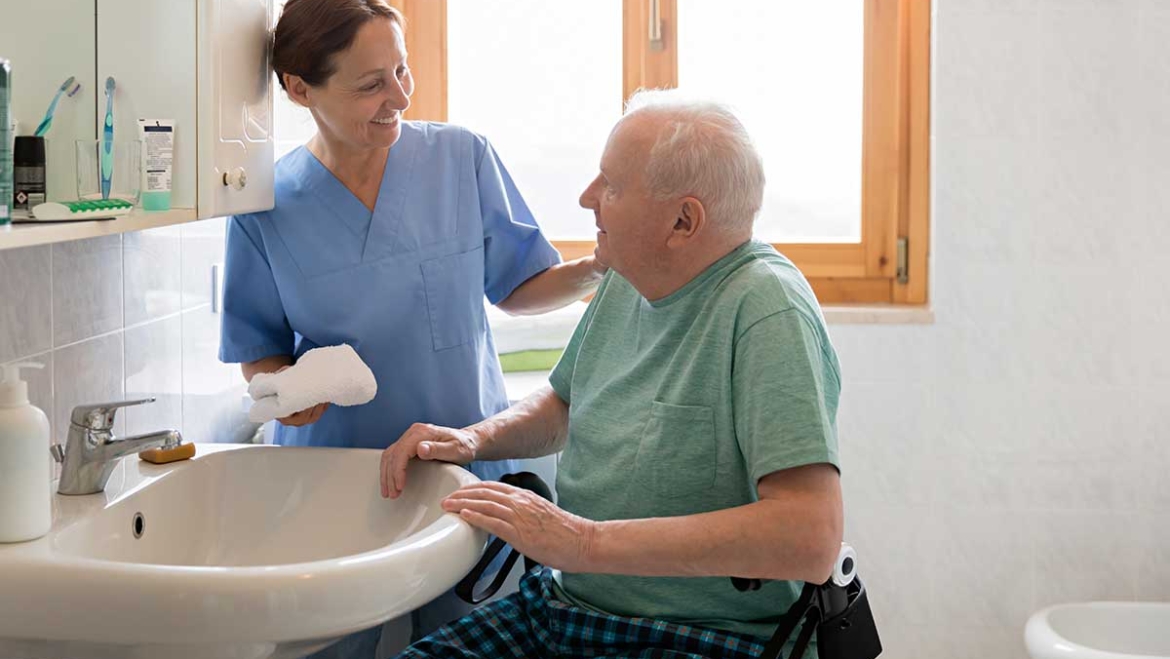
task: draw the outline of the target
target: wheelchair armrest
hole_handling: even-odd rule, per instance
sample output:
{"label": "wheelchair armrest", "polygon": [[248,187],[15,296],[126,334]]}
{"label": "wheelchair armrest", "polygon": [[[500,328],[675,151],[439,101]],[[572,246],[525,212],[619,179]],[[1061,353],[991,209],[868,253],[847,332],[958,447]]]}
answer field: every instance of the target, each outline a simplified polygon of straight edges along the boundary
{"label": "wheelchair armrest", "polygon": [[[820,585],[806,583],[799,598],[781,618],[776,631],[765,647],[760,659],[782,659],[784,649],[792,635],[800,628],[788,659],[801,659],[816,632],[818,656],[822,659],[875,659],[882,651],[864,583],[856,574],[856,551],[843,542],[831,577]],[[742,592],[760,590],[764,580],[732,577],[733,587]]]}

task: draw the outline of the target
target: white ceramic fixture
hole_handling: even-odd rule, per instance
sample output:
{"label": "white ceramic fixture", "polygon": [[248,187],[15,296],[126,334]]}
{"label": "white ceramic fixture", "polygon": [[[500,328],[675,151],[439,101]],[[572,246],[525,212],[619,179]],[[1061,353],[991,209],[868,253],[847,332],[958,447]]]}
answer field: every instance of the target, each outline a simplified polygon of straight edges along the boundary
{"label": "white ceramic fixture", "polygon": [[53,494],[53,525],[47,536],[31,542],[0,546],[0,657],[181,658],[230,657],[234,659],[305,656],[341,637],[411,611],[451,588],[479,559],[487,535],[440,509],[441,498],[477,478],[455,465],[413,462],[403,498],[388,501],[379,495],[378,450],[201,444],[196,459],[164,465],[147,464],[132,456],[120,461],[103,493],[71,497]]}
{"label": "white ceramic fixture", "polygon": [[1027,649],[1032,659],[1170,659],[1170,603],[1138,602],[1083,602],[1053,606],[1033,614],[1026,625],[1025,638]]}

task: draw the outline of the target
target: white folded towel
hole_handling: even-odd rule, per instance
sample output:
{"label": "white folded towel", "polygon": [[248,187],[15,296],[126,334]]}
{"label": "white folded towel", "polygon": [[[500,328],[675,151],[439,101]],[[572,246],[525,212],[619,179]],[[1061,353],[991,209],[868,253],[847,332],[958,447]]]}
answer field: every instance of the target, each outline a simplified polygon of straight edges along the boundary
{"label": "white folded towel", "polygon": [[374,375],[350,345],[342,345],[317,348],[304,353],[295,364],[278,373],[263,373],[255,375],[249,384],[248,392],[255,402],[249,411],[249,419],[256,423],[264,423],[273,419],[282,418],[322,403],[350,406],[368,403],[376,395],[377,387]]}

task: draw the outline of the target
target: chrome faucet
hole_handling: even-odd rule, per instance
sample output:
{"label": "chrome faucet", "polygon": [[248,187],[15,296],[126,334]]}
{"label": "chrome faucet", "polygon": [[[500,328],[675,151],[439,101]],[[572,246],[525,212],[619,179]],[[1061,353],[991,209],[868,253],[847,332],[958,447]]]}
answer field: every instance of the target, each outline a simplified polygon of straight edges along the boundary
{"label": "chrome faucet", "polygon": [[115,438],[112,430],[117,409],[124,407],[154,402],[154,398],[77,406],[72,410],[69,430],[65,447],[55,443],[51,448],[52,457],[63,466],[57,492],[66,495],[85,495],[103,491],[118,459],[143,450],[159,446],[168,449],[179,446],[183,440],[178,430],[165,430],[124,438]]}

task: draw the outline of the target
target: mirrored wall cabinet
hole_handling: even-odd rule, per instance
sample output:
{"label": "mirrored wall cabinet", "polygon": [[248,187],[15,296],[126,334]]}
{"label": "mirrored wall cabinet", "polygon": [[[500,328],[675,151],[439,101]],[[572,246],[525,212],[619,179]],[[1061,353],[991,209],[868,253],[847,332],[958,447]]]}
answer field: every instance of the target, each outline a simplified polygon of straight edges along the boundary
{"label": "mirrored wall cabinet", "polygon": [[[170,211],[147,211],[140,206],[118,219],[55,223],[18,221],[0,229],[0,250],[131,231],[272,208],[273,200],[272,77],[270,73],[268,29],[272,21],[272,0],[58,0],[47,2],[25,0],[6,4],[0,26],[0,56],[12,65],[11,107],[17,135],[34,136],[57,92],[64,87],[44,139],[46,200],[69,201],[86,197],[85,184],[78,180],[90,174],[86,145],[103,146],[107,113],[112,115],[113,143],[120,153],[140,149],[139,119],[174,121]],[[149,165],[139,152],[138,162],[112,169],[114,189],[133,178],[122,171],[138,172]],[[27,210],[20,209],[17,218],[27,217]],[[113,87],[112,104],[106,89]],[[73,77],[74,85],[62,84]]]}

